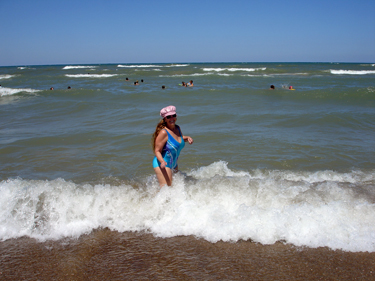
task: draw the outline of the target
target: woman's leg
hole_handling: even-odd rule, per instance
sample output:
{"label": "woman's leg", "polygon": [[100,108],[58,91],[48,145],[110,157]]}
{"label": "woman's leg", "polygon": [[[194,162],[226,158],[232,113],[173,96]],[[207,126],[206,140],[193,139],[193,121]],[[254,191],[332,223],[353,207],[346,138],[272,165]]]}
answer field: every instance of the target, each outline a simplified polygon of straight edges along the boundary
{"label": "woman's leg", "polygon": [[172,182],[172,171],[171,169],[166,167],[167,168],[162,169],[159,167],[155,167],[157,168],[154,168],[157,178],[159,182],[160,187],[164,186],[166,184],[169,186],[171,186]]}

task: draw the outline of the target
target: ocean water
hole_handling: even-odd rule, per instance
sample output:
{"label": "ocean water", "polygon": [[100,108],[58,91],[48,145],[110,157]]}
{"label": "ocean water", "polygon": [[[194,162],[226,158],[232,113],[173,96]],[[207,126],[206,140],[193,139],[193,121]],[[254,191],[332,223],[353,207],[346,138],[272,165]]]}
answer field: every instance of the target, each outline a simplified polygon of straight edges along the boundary
{"label": "ocean water", "polygon": [[[122,233],[147,233],[162,239],[183,236],[192,236],[210,243],[246,241],[275,246],[277,242],[312,248],[326,247],[351,252],[375,252],[375,64],[301,63],[181,63],[177,64],[131,64],[0,67],[0,237],[2,241],[23,237],[30,237],[46,243],[51,240],[77,238],[101,229]],[[175,104],[182,133],[193,137],[194,144],[185,146],[178,161],[180,172],[174,176],[173,186],[160,189],[151,165],[153,154],[150,143],[152,134],[159,119],[160,108]],[[194,87],[186,88],[178,85],[194,79]],[[268,89],[272,83],[276,90]],[[138,79],[139,86],[132,84]],[[290,85],[296,90],[287,90]]]}

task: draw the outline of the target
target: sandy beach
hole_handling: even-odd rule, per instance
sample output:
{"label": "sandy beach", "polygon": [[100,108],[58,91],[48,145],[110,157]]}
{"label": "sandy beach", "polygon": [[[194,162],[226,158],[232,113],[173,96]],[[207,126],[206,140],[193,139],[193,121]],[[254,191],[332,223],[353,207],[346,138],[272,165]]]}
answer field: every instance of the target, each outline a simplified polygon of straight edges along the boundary
{"label": "sandy beach", "polygon": [[358,253],[335,251],[325,248],[312,249],[305,247],[297,247],[280,243],[272,245],[263,245],[247,241],[232,243],[224,242],[212,243],[192,237],[157,238],[150,234],[129,232],[121,233],[106,229],[95,231],[89,235],[85,235],[76,240],[67,239],[56,241],[38,242],[29,238],[12,239],[0,243],[1,280],[185,280],[339,280],[375,280],[375,253],[362,252]]}

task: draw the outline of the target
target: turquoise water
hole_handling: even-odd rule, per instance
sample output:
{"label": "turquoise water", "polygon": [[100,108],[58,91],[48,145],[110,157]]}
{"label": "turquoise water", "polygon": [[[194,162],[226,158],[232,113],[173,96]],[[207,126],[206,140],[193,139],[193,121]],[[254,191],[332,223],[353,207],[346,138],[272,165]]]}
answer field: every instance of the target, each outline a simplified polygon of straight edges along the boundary
{"label": "turquoise water", "polygon": [[[17,199],[13,204],[2,205],[2,213],[6,218],[0,224],[5,227],[0,233],[3,239],[15,237],[20,233],[45,239],[64,236],[78,235],[99,227],[107,227],[121,231],[146,229],[163,237],[178,235],[195,235],[211,241],[249,239],[267,244],[281,239],[297,245],[324,246],[353,250],[375,249],[374,237],[365,234],[374,230],[375,193],[374,189],[375,159],[375,64],[281,63],[185,64],[177,64],[46,66],[0,67],[0,158],[1,197],[7,202]],[[173,104],[177,107],[178,120],[183,133],[194,138],[194,144],[185,146],[179,160],[180,174],[176,175],[174,189],[168,189],[155,195],[158,189],[151,163],[153,156],[150,144],[151,136],[159,119],[160,108]],[[234,231],[222,229],[213,210],[223,207],[221,219],[225,218],[233,222]],[[186,210],[207,218],[201,225],[211,225],[204,231],[184,215]],[[337,208],[342,212],[332,215],[335,221],[344,225],[337,235],[327,229],[331,222],[328,215]],[[255,213],[260,217],[268,217],[268,223],[262,226],[251,220],[254,229],[243,229]],[[129,206],[123,206],[124,199],[138,215],[137,221],[125,223]],[[58,224],[66,227],[74,221],[80,228],[62,233],[52,225]],[[315,225],[295,222],[295,218],[303,214],[319,224]],[[312,234],[306,238],[295,238],[292,234],[304,231],[314,233],[315,229],[321,236]],[[338,241],[338,235],[363,237],[361,241]],[[43,228],[35,229],[35,217],[41,218],[40,212],[48,214],[43,217]],[[63,206],[54,199],[62,196],[75,202]],[[193,79],[195,85],[191,88],[180,87],[179,83]],[[76,214],[61,221],[62,214],[67,208]],[[77,206],[86,201],[96,202],[79,211]],[[119,218],[111,216],[113,208],[123,210]],[[177,213],[181,228],[172,226]],[[153,213],[144,213],[145,204],[152,207]],[[274,227],[280,220],[285,222],[276,231]],[[20,209],[24,215],[18,217],[13,214]],[[328,206],[327,217],[320,217]],[[276,209],[282,218],[273,216]],[[275,85],[275,90],[269,90],[271,84]],[[96,213],[104,208],[103,215]],[[262,235],[254,234],[256,228]],[[101,199],[104,193],[108,200]],[[137,79],[141,85],[133,84]],[[356,230],[349,230],[355,224]],[[293,85],[294,91],[287,89]]]}

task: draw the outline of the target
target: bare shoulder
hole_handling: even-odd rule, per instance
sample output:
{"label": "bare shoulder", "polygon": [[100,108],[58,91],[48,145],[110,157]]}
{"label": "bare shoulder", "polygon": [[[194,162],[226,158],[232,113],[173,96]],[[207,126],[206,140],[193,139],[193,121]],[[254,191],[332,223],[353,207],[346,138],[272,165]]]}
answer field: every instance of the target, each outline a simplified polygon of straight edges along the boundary
{"label": "bare shoulder", "polygon": [[162,138],[168,137],[167,133],[168,132],[164,129],[160,131],[157,138],[159,138],[164,139]]}

